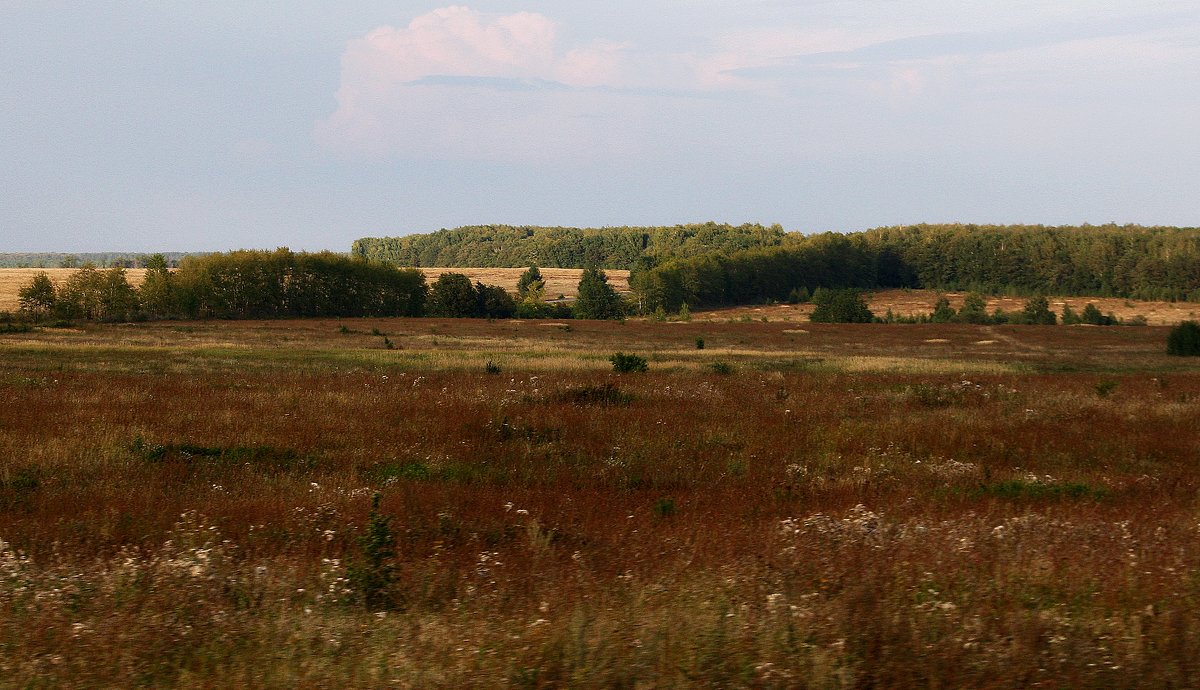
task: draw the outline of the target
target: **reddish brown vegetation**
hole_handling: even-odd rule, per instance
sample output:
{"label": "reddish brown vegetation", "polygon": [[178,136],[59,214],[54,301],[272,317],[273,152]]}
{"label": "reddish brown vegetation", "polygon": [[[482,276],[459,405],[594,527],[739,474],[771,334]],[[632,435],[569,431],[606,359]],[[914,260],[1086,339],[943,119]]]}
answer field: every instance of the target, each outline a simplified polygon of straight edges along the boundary
{"label": "reddish brown vegetation", "polygon": [[[1165,329],[804,325],[802,334],[781,324],[574,323],[571,330],[528,323],[372,320],[349,323],[350,335],[330,321],[112,326],[0,339],[0,599],[0,675],[20,684],[543,686],[569,685],[866,686],[1187,685],[1200,669],[1200,544],[1197,520],[1200,372],[1162,354]],[[346,577],[375,490],[396,534],[398,608],[381,617],[361,608]],[[647,374],[613,375],[605,358],[620,349],[650,358]],[[401,349],[382,350],[372,329],[388,333]],[[483,359],[499,361],[500,374],[484,373]],[[622,395],[590,394],[609,383]],[[705,365],[731,363],[726,375]]]}

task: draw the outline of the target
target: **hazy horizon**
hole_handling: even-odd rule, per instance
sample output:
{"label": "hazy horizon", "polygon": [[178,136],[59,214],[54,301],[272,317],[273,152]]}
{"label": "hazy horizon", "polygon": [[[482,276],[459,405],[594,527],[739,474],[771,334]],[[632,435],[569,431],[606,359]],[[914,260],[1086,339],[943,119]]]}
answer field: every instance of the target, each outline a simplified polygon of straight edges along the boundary
{"label": "hazy horizon", "polygon": [[1125,4],[1072,1],[994,3],[731,0],[582,3],[480,1],[468,5],[370,0],[342,7],[304,0],[281,6],[219,2],[153,5],[125,0],[87,6],[50,0],[11,0],[0,5],[0,154],[7,163],[0,172],[0,252],[223,251],[240,247],[348,251],[353,239],[479,224],[599,226],[758,222],[807,233],[928,222],[1200,226],[1200,143],[1194,124],[1200,114],[1200,3],[1188,0]]}

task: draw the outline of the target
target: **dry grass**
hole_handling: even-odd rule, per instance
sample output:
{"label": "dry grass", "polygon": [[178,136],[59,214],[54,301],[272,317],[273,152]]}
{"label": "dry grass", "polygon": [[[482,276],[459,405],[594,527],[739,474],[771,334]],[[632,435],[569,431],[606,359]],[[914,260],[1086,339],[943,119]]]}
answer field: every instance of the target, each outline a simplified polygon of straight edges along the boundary
{"label": "dry grass", "polygon": [[[1192,302],[1137,301],[1120,298],[1065,297],[1049,297],[1051,309],[1060,315],[1064,304],[1069,304],[1078,315],[1088,303],[1094,303],[1103,314],[1113,313],[1123,321],[1139,316],[1145,317],[1149,325],[1173,325],[1185,320],[1200,320],[1200,304]],[[868,295],[867,300],[870,309],[878,316],[882,316],[890,308],[897,316],[917,316],[931,313],[938,298],[945,295],[954,309],[961,308],[966,292],[939,293],[927,290],[885,290]],[[810,304],[794,305],[781,304],[766,306],[747,306],[693,313],[693,318],[710,321],[747,318],[752,320],[789,321],[806,322],[814,307]],[[998,308],[1008,312],[1020,312],[1028,298],[992,296],[987,298],[988,313]]]}
{"label": "dry grass", "polygon": [[[364,319],[351,321],[189,322],[96,326],[0,335],[0,686],[502,687],[1187,687],[1200,674],[1200,469],[1200,367],[1163,354],[1166,329],[851,325],[805,324],[803,334],[778,323],[569,323],[570,329],[517,322]],[[364,610],[350,578],[372,493],[379,491],[396,539],[396,610]],[[641,353],[652,363],[646,375],[612,375],[604,358],[616,350]]]}

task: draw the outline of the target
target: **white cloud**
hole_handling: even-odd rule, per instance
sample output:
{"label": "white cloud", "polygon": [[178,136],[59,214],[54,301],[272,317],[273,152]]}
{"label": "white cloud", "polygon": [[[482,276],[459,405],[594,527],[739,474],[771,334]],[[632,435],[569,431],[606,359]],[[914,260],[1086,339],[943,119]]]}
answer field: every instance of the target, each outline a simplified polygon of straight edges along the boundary
{"label": "white cloud", "polygon": [[539,155],[533,149],[552,149],[571,140],[593,140],[577,120],[584,98],[571,90],[620,84],[624,44],[602,41],[563,50],[557,44],[557,23],[541,14],[526,12],[492,17],[466,7],[451,6],[416,17],[405,27],[382,26],[349,43],[342,57],[342,71],[336,111],[316,127],[319,142],[335,151],[383,155],[400,153],[453,154],[457,151],[472,157]]}

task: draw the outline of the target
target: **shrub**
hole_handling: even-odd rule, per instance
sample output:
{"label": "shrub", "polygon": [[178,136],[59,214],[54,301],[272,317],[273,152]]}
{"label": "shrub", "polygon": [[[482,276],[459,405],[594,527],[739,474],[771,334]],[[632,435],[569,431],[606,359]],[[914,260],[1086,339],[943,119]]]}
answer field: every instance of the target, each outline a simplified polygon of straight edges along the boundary
{"label": "shrub", "polygon": [[1015,322],[1032,325],[1055,325],[1057,322],[1057,315],[1049,309],[1049,303],[1046,297],[1042,296],[1038,296],[1028,300],[1019,315],[1019,319],[1014,321]]}
{"label": "shrub", "polygon": [[975,324],[985,324],[990,322],[986,309],[986,300],[982,295],[973,292],[967,294],[964,299],[964,303],[957,316],[957,320],[964,323]]}
{"label": "shrub", "polygon": [[1104,326],[1116,325],[1117,321],[1115,317],[1111,315],[1102,315],[1098,308],[1092,303],[1088,303],[1084,308],[1080,316],[1080,321],[1085,324]]}
{"label": "shrub", "polygon": [[701,337],[697,337],[695,340],[695,346],[697,350],[701,350],[705,349],[705,340]]}
{"label": "shrub", "polygon": [[672,517],[676,512],[676,505],[674,499],[670,497],[665,497],[657,500],[653,507],[653,513],[657,518],[662,519]]}
{"label": "shrub", "polygon": [[1169,332],[1167,342],[1167,354],[1175,356],[1200,356],[1200,323],[1193,321],[1184,321],[1176,326]]}
{"label": "shrub", "polygon": [[869,323],[873,321],[874,317],[863,299],[860,291],[852,289],[843,290],[818,290],[812,300],[818,305],[810,316],[810,320],[814,322],[839,323]]}
{"label": "shrub", "polygon": [[395,558],[394,537],[390,525],[390,517],[380,513],[380,495],[377,491],[373,496],[371,509],[365,533],[358,539],[363,559],[348,569],[349,579],[365,605],[371,611],[378,611],[399,608],[400,602],[394,591],[395,568],[391,561]]}
{"label": "shrub", "polygon": [[498,374],[501,372],[501,368],[496,364],[490,360],[485,364],[485,369],[486,373],[491,374]]}
{"label": "shrub", "polygon": [[956,313],[950,305],[949,300],[944,296],[937,299],[934,310],[929,318],[932,323],[949,323],[955,319]]}
{"label": "shrub", "polygon": [[1064,325],[1076,325],[1082,323],[1082,317],[1074,312],[1074,311],[1069,304],[1064,304],[1061,317],[1061,323]]}
{"label": "shrub", "polygon": [[727,375],[733,373],[733,366],[725,362],[717,361],[718,362],[713,362],[708,365],[711,370],[715,373],[723,375]]}
{"label": "shrub", "polygon": [[613,371],[617,373],[626,373],[645,372],[648,368],[648,364],[645,359],[635,354],[627,354],[618,352],[609,357],[609,361],[611,361],[613,366]]}

